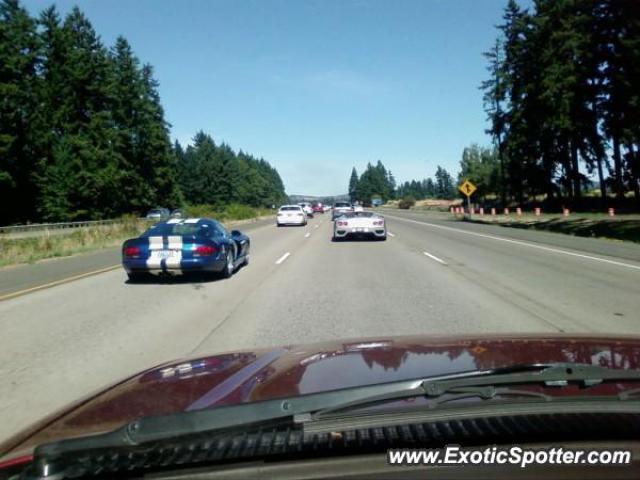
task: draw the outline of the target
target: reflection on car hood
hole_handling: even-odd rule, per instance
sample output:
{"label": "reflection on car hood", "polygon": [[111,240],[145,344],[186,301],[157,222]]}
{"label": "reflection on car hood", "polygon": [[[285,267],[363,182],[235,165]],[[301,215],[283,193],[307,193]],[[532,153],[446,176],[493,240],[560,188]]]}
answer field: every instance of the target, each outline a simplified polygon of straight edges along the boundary
{"label": "reflection on car hood", "polygon": [[489,369],[527,363],[574,362],[601,365],[616,369],[640,368],[640,338],[577,337],[555,336],[453,337],[389,337],[284,347],[273,349],[227,353],[172,362],[140,373],[68,408],[55,414],[0,446],[0,456],[28,453],[35,445],[64,438],[112,430],[138,417],[165,414],[224,405],[311,393],[334,389],[482,369]]}

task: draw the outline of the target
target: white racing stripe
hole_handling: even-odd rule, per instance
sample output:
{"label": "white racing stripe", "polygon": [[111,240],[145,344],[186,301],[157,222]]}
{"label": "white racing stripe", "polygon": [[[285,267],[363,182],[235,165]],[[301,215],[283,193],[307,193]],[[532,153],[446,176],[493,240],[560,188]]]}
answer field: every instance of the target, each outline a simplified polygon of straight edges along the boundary
{"label": "white racing stripe", "polygon": [[160,269],[162,259],[159,251],[163,250],[163,237],[157,236],[148,237],[149,245],[149,257],[146,262],[147,269]]}
{"label": "white racing stripe", "polygon": [[173,255],[167,258],[165,263],[167,268],[172,270],[179,269],[181,264],[182,256],[182,249],[183,245],[182,236],[168,236],[168,249],[174,252]]}
{"label": "white racing stripe", "polygon": [[287,252],[274,263],[277,265],[278,265],[285,261],[290,255],[290,252]]}
{"label": "white racing stripe", "polygon": [[179,219],[175,218],[176,219],[171,219],[167,221],[167,224],[178,224],[183,220]]}
{"label": "white racing stripe", "polygon": [[441,259],[427,252],[423,252],[424,255],[444,265],[447,265],[447,263]]}
{"label": "white racing stripe", "polygon": [[200,220],[200,218],[191,218],[184,220],[184,223],[189,224],[194,223],[198,223]]}
{"label": "white racing stripe", "polygon": [[388,216],[388,217],[421,225],[452,231],[457,233],[475,236],[519,245],[537,249],[554,253],[563,254],[571,256],[600,262],[628,268],[640,270],[640,266],[611,260],[603,258],[578,253],[560,249],[553,248],[522,241],[515,240],[474,232],[454,228],[430,223],[417,221],[400,217],[392,216]]}

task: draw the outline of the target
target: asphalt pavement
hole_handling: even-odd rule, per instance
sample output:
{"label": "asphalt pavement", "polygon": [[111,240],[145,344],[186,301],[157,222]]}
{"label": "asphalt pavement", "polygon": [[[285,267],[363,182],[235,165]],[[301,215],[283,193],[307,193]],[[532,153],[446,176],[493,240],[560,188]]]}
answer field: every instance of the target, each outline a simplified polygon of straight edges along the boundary
{"label": "asphalt pavement", "polygon": [[[319,215],[305,227],[276,228],[271,221],[243,227],[252,240],[251,264],[240,269],[231,279],[210,281],[187,278],[130,284],[120,268],[33,292],[0,302],[0,440],[73,400],[142,369],[185,356],[347,338],[421,334],[445,335],[456,334],[555,332],[640,335],[640,246],[636,245],[452,221],[451,217],[387,211],[388,241],[330,242],[332,224],[329,215]],[[20,275],[37,275],[39,265],[31,265]]]}

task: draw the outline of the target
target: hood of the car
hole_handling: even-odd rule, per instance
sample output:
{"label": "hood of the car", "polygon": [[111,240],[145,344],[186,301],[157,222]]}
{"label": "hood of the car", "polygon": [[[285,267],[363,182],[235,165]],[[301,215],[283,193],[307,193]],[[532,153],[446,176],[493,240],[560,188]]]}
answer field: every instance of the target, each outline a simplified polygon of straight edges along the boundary
{"label": "hood of the car", "polygon": [[98,393],[77,402],[0,445],[0,459],[29,453],[36,445],[61,439],[113,430],[138,417],[167,414],[210,407],[306,394],[341,388],[529,363],[574,362],[601,365],[617,369],[640,368],[640,337],[614,338],[610,337],[526,336],[477,337],[384,337],[306,345],[293,345],[272,349],[226,353],[186,359],[162,365],[139,373]]}

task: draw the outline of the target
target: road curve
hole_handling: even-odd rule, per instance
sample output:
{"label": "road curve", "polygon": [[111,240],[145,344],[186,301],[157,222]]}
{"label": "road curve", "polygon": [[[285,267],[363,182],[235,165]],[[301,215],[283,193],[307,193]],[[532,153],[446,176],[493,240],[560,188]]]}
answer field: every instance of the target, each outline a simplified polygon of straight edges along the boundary
{"label": "road curve", "polygon": [[623,245],[619,252],[598,240],[582,250],[577,242],[559,245],[557,240],[546,240],[534,232],[518,231],[516,239],[502,228],[452,222],[443,217],[387,212],[387,224],[390,234],[386,242],[330,242],[331,224],[329,215],[319,215],[305,227],[276,228],[272,223],[256,225],[246,229],[252,239],[251,265],[240,269],[232,279],[204,282],[188,278],[129,285],[124,272],[118,269],[0,302],[0,327],[3,331],[0,353],[0,440],[66,403],[143,368],[187,355],[352,337],[415,334],[466,334],[500,332],[568,332],[622,334],[640,334],[640,255]]}

